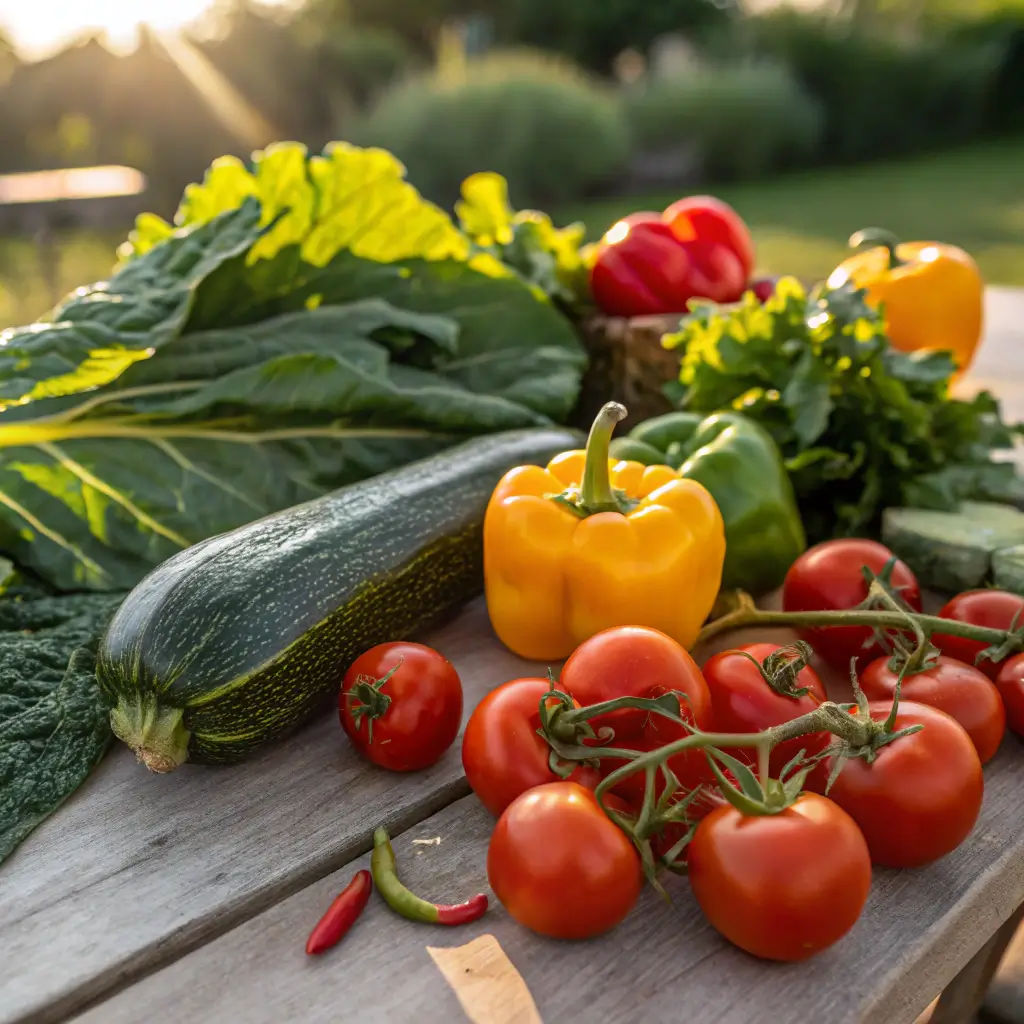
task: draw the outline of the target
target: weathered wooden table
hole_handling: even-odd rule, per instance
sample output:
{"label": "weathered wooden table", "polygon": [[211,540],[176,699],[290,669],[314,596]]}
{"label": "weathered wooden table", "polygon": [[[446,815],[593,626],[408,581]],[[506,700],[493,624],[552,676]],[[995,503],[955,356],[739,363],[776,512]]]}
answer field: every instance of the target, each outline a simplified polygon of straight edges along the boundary
{"label": "weathered wooden table", "polygon": [[[602,939],[571,944],[543,940],[516,926],[496,903],[480,922],[455,930],[413,924],[393,915],[376,896],[346,942],[322,958],[304,956],[307,932],[357,868],[366,866],[374,825],[390,827],[403,876],[413,888],[437,900],[456,900],[486,889],[485,853],[492,820],[467,790],[457,745],[428,772],[406,776],[379,770],[358,759],[330,715],[251,763],[225,770],[188,766],[168,776],[149,775],[122,746],[114,749],[95,776],[11,858],[0,873],[0,1023],[76,1019],[90,1024],[342,1022],[530,1022],[690,1021],[694,1024],[854,1024],[909,1024],[966,967],[935,1019],[964,1024],[991,973],[993,951],[1006,945],[1024,899],[1024,745],[1010,737],[987,770],[984,809],[971,839],[943,861],[919,871],[877,870],[865,914],[847,938],[808,964],[788,966],[758,961],[727,945],[700,916],[684,879],[670,879],[671,904],[647,891],[627,922]],[[503,680],[538,671],[499,647],[479,602],[429,640],[454,661],[465,684],[467,716],[484,693]],[[972,379],[1005,393],[1010,414],[1024,419],[1024,378],[1023,298],[1000,290],[989,294],[990,330]],[[517,968],[537,1007],[534,1013],[499,979],[493,939]],[[482,936],[493,938],[461,952],[444,953]]]}

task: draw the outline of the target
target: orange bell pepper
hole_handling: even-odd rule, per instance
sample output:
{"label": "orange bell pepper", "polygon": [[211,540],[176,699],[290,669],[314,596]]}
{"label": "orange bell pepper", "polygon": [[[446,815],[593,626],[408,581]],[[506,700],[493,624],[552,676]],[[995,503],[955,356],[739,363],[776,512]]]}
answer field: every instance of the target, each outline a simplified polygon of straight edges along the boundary
{"label": "orange bell pepper", "polygon": [[850,245],[856,248],[869,247],[845,260],[828,279],[829,286],[837,287],[849,280],[857,287],[867,289],[867,300],[875,306],[883,305],[887,332],[893,347],[905,351],[929,348],[950,351],[961,375],[969,367],[982,334],[983,318],[983,281],[973,259],[960,248],[933,242],[898,243],[894,235],[878,229],[867,229],[851,236]]}
{"label": "orange bell pepper", "polygon": [[621,405],[609,402],[596,417],[585,449],[560,453],[545,468],[523,465],[504,475],[489,500],[484,526],[484,566],[487,607],[493,627],[504,645],[522,657],[545,661],[562,660],[591,635],[613,626],[638,625],[656,628],[690,648],[713,606],[720,586],[725,553],[724,525],[718,506],[707,490],[695,481],[681,478],[669,467],[609,459],[609,444],[614,425],[627,413]]}

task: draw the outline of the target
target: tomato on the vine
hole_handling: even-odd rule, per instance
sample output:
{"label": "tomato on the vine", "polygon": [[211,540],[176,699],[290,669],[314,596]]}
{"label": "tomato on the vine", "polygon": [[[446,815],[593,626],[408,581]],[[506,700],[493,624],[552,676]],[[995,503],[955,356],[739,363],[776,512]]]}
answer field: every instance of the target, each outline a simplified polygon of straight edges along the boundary
{"label": "tomato on the vine", "polygon": [[729,804],[713,811],[701,821],[688,848],[687,864],[690,882],[698,903],[712,925],[732,943],[756,956],[781,961],[805,960],[836,942],[855,924],[867,899],[871,880],[871,866],[867,843],[852,818],[833,802],[813,793],[803,793],[791,806],[772,814],[746,816]]}
{"label": "tomato on the vine", "polygon": [[1024,739],[1024,654],[1017,654],[1004,662],[996,680],[996,686],[1003,700],[1009,728]]}
{"label": "tomato on the vine", "polygon": [[[714,782],[714,776],[702,749],[694,749],[670,757],[666,763],[685,792]],[[613,741],[615,747],[644,753],[664,746],[668,743],[687,735],[683,727],[667,721],[666,725],[679,729],[677,733]],[[617,783],[612,791],[638,809],[644,800],[646,784],[645,772],[638,770]],[[606,777],[626,763],[623,758],[603,757],[600,762],[600,775]],[[655,781],[655,796],[660,797],[665,788],[665,776],[659,769]]]}
{"label": "tomato on the vine", "polygon": [[496,896],[514,920],[538,933],[554,938],[579,939],[600,935],[620,923],[634,906],[643,883],[639,857],[630,839],[603,812],[593,792],[573,782],[556,782],[533,788],[517,797],[502,813],[491,836],[487,859],[488,881]]}
{"label": "tomato on the vine", "polygon": [[345,675],[339,699],[339,713],[342,726],[358,750],[371,761],[383,767],[398,771],[420,770],[435,764],[456,739],[461,721],[463,701],[461,681],[453,665],[435,650],[417,643],[396,642],[377,645],[359,657]]}
{"label": "tomato on the vine", "polygon": [[[1015,624],[1024,627],[1024,597],[1004,591],[992,589],[981,589],[961,593],[950,600],[939,612],[939,617],[1000,630],[1008,630]],[[979,654],[990,645],[980,641],[937,633],[930,639],[945,654],[973,666]],[[986,659],[976,666],[991,679],[996,678],[1004,662],[996,662]]]}
{"label": "tomato on the vine", "polygon": [[[702,668],[711,696],[716,731],[742,733],[763,731],[811,712],[827,698],[823,683],[813,668],[805,665],[797,674],[792,686],[795,691],[806,689],[806,694],[789,696],[772,688],[758,667],[770,656],[783,649],[781,645],[767,642],[745,644],[712,656]],[[770,758],[770,772],[776,779],[785,766],[803,750],[809,756],[819,753],[831,740],[829,733],[816,733],[785,741],[773,749]],[[753,749],[737,748],[729,750],[733,756],[752,764],[757,759]]]}
{"label": "tomato on the vine", "polygon": [[[703,728],[708,728],[711,716],[711,702],[706,683],[696,663],[686,650],[673,639],[653,628],[627,626],[607,629],[584,641],[565,662],[560,675],[560,687],[582,705],[587,706],[620,697],[655,698],[671,691],[686,693],[686,699],[680,702],[683,717]],[[609,726],[615,730],[615,744],[628,739],[661,737],[662,744],[681,734],[682,727],[661,716],[636,709],[624,709],[595,717],[589,722],[596,731]]]}
{"label": "tomato on the vine", "polygon": [[[541,678],[520,678],[504,683],[486,695],[470,716],[463,736],[462,761],[467,780],[474,792],[489,811],[497,816],[520,794],[538,785],[559,781],[549,766],[550,748],[538,731],[540,724],[539,702],[551,688],[549,681]],[[593,789],[600,777],[595,768],[580,764],[569,778]]]}
{"label": "tomato on the vine", "polygon": [[[783,588],[783,606],[785,611],[851,610],[868,596],[868,584],[861,570],[865,567],[878,576],[894,553],[876,541],[857,539],[837,539],[819,543],[800,556],[788,571]],[[871,643],[872,631],[869,627],[842,626],[801,632],[817,653],[836,669],[848,671],[851,658],[857,657],[862,662],[882,654],[877,644]],[[913,610],[921,611],[921,595],[917,578],[904,562],[896,561],[890,579],[890,585]]]}
{"label": "tomato on the vine", "polygon": [[[923,671],[904,676],[900,698],[930,706],[945,712],[957,721],[969,735],[983,765],[995,755],[1005,733],[1006,715],[1000,694],[989,678],[976,668],[950,657],[942,655]],[[892,699],[899,675],[890,667],[888,658],[882,657],[869,664],[860,675],[860,684],[868,699],[881,702]]]}
{"label": "tomato on the vine", "polygon": [[[848,812],[861,828],[875,864],[896,868],[924,866],[956,848],[971,832],[979,814],[983,795],[982,763],[968,734],[952,717],[935,708],[909,701],[900,703],[894,725],[895,732],[917,724],[924,728],[880,747],[871,762],[858,758],[847,759],[827,796]],[[889,717],[891,702],[876,702],[869,705],[872,720],[880,722]],[[831,774],[832,764],[826,761],[826,770]]]}

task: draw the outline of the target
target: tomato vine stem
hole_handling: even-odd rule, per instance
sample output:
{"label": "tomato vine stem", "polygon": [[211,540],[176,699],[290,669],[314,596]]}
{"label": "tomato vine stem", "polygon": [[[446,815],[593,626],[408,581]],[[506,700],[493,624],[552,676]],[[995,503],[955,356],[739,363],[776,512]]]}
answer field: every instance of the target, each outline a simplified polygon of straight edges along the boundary
{"label": "tomato vine stem", "polygon": [[822,629],[830,627],[859,626],[897,630],[920,630],[929,637],[937,633],[971,639],[1001,647],[1008,646],[1011,651],[1024,649],[1024,638],[1018,630],[1002,630],[949,619],[891,608],[881,609],[859,607],[847,610],[809,611],[785,611],[758,608],[746,593],[736,592],[737,607],[707,624],[698,635],[697,644],[704,643],[731,631],[749,626],[770,627],[787,627],[795,629]]}

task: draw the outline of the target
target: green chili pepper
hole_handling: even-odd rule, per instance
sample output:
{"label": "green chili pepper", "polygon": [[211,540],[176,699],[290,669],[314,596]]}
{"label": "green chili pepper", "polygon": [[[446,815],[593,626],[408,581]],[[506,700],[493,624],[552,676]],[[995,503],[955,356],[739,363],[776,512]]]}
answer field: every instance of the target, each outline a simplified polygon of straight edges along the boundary
{"label": "green chili pepper", "polygon": [[374,884],[389,906],[399,914],[409,920],[448,925],[457,925],[474,921],[484,914],[488,906],[488,897],[480,893],[464,903],[453,905],[437,905],[418,897],[402,884],[398,877],[395,855],[386,829],[379,827],[374,831],[374,848],[371,855],[371,872]]}
{"label": "green chili pepper", "polygon": [[806,549],[806,539],[791,483],[778,447],[764,428],[738,413],[724,412],[705,417],[696,413],[676,412],[645,421],[611,446],[612,457],[656,464],[660,462],[678,470],[680,475],[700,482],[716,499],[725,522],[726,550],[722,589],[740,588],[756,596],[780,586],[792,562]]}

